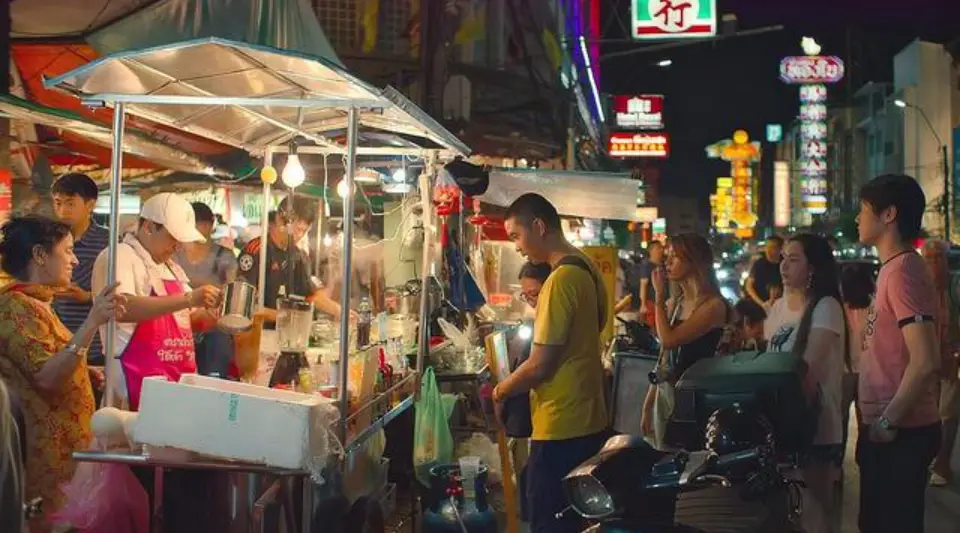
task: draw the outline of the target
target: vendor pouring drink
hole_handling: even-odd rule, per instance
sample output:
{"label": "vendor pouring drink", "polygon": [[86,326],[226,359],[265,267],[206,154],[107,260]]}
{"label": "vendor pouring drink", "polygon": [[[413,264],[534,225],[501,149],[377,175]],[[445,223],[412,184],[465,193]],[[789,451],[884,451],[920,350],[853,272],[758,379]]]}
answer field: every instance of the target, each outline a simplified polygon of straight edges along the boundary
{"label": "vendor pouring drink", "polygon": [[[266,249],[267,268],[265,277],[264,292],[265,319],[269,322],[276,322],[276,303],[281,294],[288,296],[297,295],[313,302],[316,308],[334,317],[340,317],[340,305],[328,297],[325,291],[315,288],[310,279],[308,257],[296,245],[305,235],[315,219],[315,210],[310,201],[302,198],[295,199],[291,202],[289,197],[280,202],[277,210],[270,213],[267,232],[268,242]],[[262,237],[257,237],[249,242],[244,248],[239,257],[239,272],[241,277],[251,284],[260,288],[259,277],[260,254],[262,247]],[[291,229],[288,234],[288,223]]]}
{"label": "vendor pouring drink", "polygon": [[[183,243],[203,242],[205,237],[196,229],[194,211],[190,203],[176,194],[162,193],[152,197],[143,204],[136,230],[124,236],[116,251],[116,280],[119,284],[117,292],[126,296],[126,310],[117,320],[115,342],[117,356],[107,360],[108,379],[112,385],[113,396],[107,399],[107,405],[128,407],[133,410],[138,409],[143,377],[164,376],[171,380],[179,380],[180,374],[197,372],[191,318],[210,322],[210,309],[216,308],[220,298],[220,289],[209,284],[191,290],[187,274],[171,259]],[[106,285],[109,254],[107,249],[95,261],[92,286],[95,294]],[[106,339],[106,327],[101,327],[101,336]]]}

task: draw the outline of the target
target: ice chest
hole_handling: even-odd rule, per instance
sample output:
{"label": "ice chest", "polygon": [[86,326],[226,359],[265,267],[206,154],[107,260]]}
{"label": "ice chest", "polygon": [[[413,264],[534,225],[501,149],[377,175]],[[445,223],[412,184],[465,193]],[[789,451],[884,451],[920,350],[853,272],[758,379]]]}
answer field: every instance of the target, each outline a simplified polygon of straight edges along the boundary
{"label": "ice chest", "polygon": [[290,469],[307,469],[315,457],[318,449],[326,450],[329,426],[317,422],[329,420],[330,413],[337,411],[332,401],[323,397],[267,388],[192,374],[182,375],[180,382],[170,382],[161,377],[144,378],[138,419],[134,432],[135,441],[142,444],[178,448],[223,459],[240,461]]}

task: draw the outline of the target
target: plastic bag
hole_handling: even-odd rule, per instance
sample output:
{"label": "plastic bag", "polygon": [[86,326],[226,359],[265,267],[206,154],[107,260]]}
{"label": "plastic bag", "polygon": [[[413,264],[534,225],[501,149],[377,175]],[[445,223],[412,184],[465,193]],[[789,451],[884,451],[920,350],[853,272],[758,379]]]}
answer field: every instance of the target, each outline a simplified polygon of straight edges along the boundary
{"label": "plastic bag", "polygon": [[61,525],[69,525],[72,529],[85,533],[149,533],[150,521],[150,512],[148,495],[128,466],[114,463],[94,463],[84,462],[78,464],[73,479],[62,487],[67,501],[65,506],[51,517],[51,523]]}
{"label": "plastic bag", "polygon": [[453,459],[454,443],[448,420],[456,404],[456,396],[441,394],[432,368],[427,368],[422,377],[420,397],[416,403],[414,449],[413,462],[418,480],[425,486],[430,487],[430,476],[429,471],[433,466],[451,463]]}

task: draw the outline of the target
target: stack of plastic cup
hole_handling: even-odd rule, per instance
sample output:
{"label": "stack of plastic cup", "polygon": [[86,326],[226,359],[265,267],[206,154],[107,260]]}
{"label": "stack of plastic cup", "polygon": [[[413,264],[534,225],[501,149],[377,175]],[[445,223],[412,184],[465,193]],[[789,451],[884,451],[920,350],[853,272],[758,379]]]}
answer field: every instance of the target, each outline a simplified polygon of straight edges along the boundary
{"label": "stack of plastic cup", "polygon": [[464,492],[464,496],[470,498],[475,497],[475,485],[477,476],[479,472],[480,462],[480,458],[476,456],[466,456],[458,458],[462,482],[462,487]]}

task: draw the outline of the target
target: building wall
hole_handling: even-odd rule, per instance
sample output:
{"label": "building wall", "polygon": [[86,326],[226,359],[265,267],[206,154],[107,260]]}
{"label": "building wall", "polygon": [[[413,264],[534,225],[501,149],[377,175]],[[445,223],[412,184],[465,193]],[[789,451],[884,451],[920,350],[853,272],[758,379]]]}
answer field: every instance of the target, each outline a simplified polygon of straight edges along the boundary
{"label": "building wall", "polygon": [[894,83],[895,95],[911,106],[901,110],[903,114],[903,170],[917,179],[927,196],[928,208],[924,218],[924,227],[930,234],[943,235],[943,215],[938,208],[942,201],[945,180],[942,150],[945,144],[948,155],[952,153],[952,132],[953,120],[952,101],[955,97],[956,87],[950,55],[941,45],[919,41],[914,41],[894,57]]}
{"label": "building wall", "polygon": [[661,195],[658,208],[660,217],[665,218],[668,236],[683,233],[705,233],[709,224],[709,217],[701,217],[699,200],[695,198],[669,196]]}

